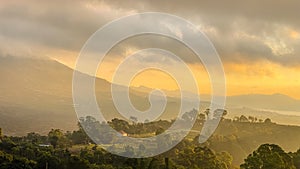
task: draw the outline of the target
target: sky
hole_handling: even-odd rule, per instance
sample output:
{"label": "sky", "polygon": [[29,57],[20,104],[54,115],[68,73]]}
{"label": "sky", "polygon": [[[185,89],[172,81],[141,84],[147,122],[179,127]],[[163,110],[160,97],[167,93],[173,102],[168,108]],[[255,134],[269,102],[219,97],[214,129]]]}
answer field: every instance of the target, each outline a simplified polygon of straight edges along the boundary
{"label": "sky", "polygon": [[[161,1],[157,0],[148,1],[120,0],[63,0],[45,1],[31,0],[25,1],[7,0],[0,0],[0,57],[26,57],[49,58],[54,59],[73,68],[81,49],[90,36],[100,28],[111,21],[121,17],[142,12],[162,12],[176,15],[189,21],[206,34],[215,47],[223,63],[226,79],[227,95],[252,94],[266,94],[281,93],[300,99],[300,53],[300,23],[298,9],[300,5],[300,0],[248,0],[244,1],[234,0],[215,1],[193,0],[188,1],[170,0]],[[162,48],[182,57],[195,75],[201,92],[205,94],[212,92],[207,72],[201,62],[195,59],[194,54],[186,47],[173,39],[156,36],[144,35],[137,37],[132,37],[116,45],[105,57],[104,61],[100,64],[97,75],[110,81],[117,66],[129,55],[146,48]],[[176,81],[167,74],[154,70],[148,70],[140,73],[132,79],[131,86],[143,86],[173,90],[177,89]],[[156,64],[167,67],[177,67],[178,62],[163,55],[161,60],[142,59],[132,62],[132,68],[145,63],[147,65]],[[146,25],[150,28],[157,25]],[[173,30],[180,34],[180,30]],[[123,29],[134,29],[135,24],[131,28]]]}

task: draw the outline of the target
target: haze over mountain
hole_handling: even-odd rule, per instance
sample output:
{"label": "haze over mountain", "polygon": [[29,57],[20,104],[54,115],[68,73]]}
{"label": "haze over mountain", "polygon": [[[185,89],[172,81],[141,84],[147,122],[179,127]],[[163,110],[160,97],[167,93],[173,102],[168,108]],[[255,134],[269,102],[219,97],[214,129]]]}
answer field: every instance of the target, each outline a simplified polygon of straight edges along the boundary
{"label": "haze over mountain", "polygon": [[[300,100],[291,97],[283,94],[277,93],[269,95],[263,94],[247,94],[243,95],[227,96],[226,99],[226,103],[227,107],[236,108],[248,108],[262,110],[266,110],[271,111],[278,112],[289,115],[300,115]],[[152,90],[153,89],[142,86],[140,87],[134,87],[135,91],[148,92]],[[180,92],[172,90],[168,91],[166,91],[167,95],[176,97],[180,97]],[[201,100],[206,101],[204,102],[209,102],[210,98],[210,95],[205,95],[205,94],[200,96]],[[186,92],[189,99],[193,99],[198,96],[195,94]]]}
{"label": "haze over mountain", "polygon": [[[0,86],[0,126],[7,135],[22,135],[33,131],[45,134],[52,128],[59,128],[66,131],[76,129],[77,119],[73,106],[72,97],[72,82],[73,70],[70,68],[56,61],[52,60],[14,57],[0,57],[0,77],[1,81]],[[253,95],[233,96],[227,98],[228,102],[229,116],[234,116],[244,114],[254,114],[262,118],[266,118],[272,115],[274,121],[281,123],[297,125],[300,124],[300,117],[296,116],[286,116],[265,111],[260,111],[249,108],[299,111],[300,101],[280,94],[274,95]],[[111,85],[108,81],[98,78],[96,79],[96,93],[99,106],[104,113],[104,116],[108,119],[117,117],[122,118],[117,112],[111,99],[110,89]],[[130,95],[133,105],[138,109],[145,110],[149,108],[148,96],[149,88],[131,88]],[[175,97],[179,93],[176,91],[165,91],[169,96],[165,112],[158,118],[165,119],[170,119],[176,117],[179,107],[179,99]],[[208,102],[203,102],[201,109],[208,107]],[[193,101],[193,94],[191,94],[189,99],[192,104]],[[207,96],[203,96],[203,100],[208,100]],[[238,108],[243,106],[248,108]]]}
{"label": "haze over mountain", "polygon": [[289,97],[289,96],[278,93],[270,95],[258,94],[250,94],[246,95],[230,96],[227,97],[227,104],[237,105],[254,108],[263,109],[279,110],[284,111],[295,111],[300,112],[300,100]]}
{"label": "haze over mountain", "polygon": [[[72,130],[76,129],[77,119],[73,106],[72,95],[72,82],[73,70],[66,66],[54,60],[39,59],[10,57],[0,57],[0,75],[1,79],[0,88],[0,124],[5,134],[16,135],[25,134],[34,131],[42,133],[46,133],[52,128],[60,128],[64,130]],[[105,80],[97,78],[95,83],[96,87],[96,93],[99,106],[108,120],[117,117],[121,117],[117,112],[113,104],[111,94],[111,84]],[[148,94],[132,90],[130,90],[130,97],[134,106],[138,109],[144,110],[149,109]],[[167,103],[165,112],[160,118],[167,118],[174,117],[178,111],[179,102],[173,98],[169,98]]]}
{"label": "haze over mountain", "polygon": [[33,131],[44,133],[53,128],[61,128],[71,130],[76,127],[77,120],[73,110],[71,97],[71,86],[72,70],[65,66],[51,60],[45,60],[24,58],[6,57],[0,57],[0,73],[1,79],[0,90],[1,94],[0,97],[1,117],[0,124],[5,133],[16,135],[22,134]]}

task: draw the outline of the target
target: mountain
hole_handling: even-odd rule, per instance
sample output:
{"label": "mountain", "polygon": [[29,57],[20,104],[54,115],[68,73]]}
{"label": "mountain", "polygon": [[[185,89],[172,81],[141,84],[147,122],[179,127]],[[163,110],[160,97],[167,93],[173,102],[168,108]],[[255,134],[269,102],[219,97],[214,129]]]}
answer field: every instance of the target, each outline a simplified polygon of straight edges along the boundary
{"label": "mountain", "polygon": [[[24,135],[29,132],[33,131],[44,134],[53,128],[59,128],[67,131],[71,131],[77,128],[77,116],[74,110],[72,98],[72,83],[73,69],[70,68],[56,61],[48,59],[40,59],[13,57],[0,57],[0,126],[6,135]],[[276,122],[296,125],[300,124],[300,116],[284,116],[272,111],[260,110],[263,109],[285,110],[294,111],[300,111],[299,107],[300,103],[299,100],[293,99],[287,96],[277,94],[273,95],[251,95],[231,96],[227,98],[227,109],[229,110],[228,117],[240,116],[242,114],[256,116],[263,119],[270,117]],[[97,77],[95,83],[95,88],[98,104],[107,120],[114,118],[123,118],[116,109],[112,101],[111,90],[111,84],[107,81]],[[134,87],[130,89],[130,98],[135,108],[142,111],[147,110],[150,106],[148,99],[149,93],[152,89],[144,87]],[[163,91],[168,95],[166,109],[158,119],[173,119],[177,116],[180,105],[179,91]],[[188,98],[185,98],[189,105],[183,111],[188,111],[193,108],[191,106],[195,101],[195,94],[187,93]],[[201,102],[200,111],[202,111],[209,106],[209,101]],[[120,92],[125,92],[125,87],[119,86]],[[201,96],[202,99],[209,98],[209,96]]]}
{"label": "mountain", "polygon": [[[6,135],[22,135],[33,131],[44,134],[53,128],[59,128],[67,131],[71,131],[77,128],[77,117],[73,107],[72,94],[72,83],[73,69],[70,68],[54,60],[12,57],[0,57],[0,77],[1,81],[0,86],[0,126]],[[112,101],[111,90],[111,84],[107,81],[96,77],[95,88],[98,104],[107,120],[114,118],[122,118],[116,109]],[[147,110],[150,106],[148,99],[148,92],[144,92],[130,89],[130,98],[136,109],[142,110]],[[170,119],[175,117],[179,109],[180,103],[177,98],[169,97],[166,105],[166,109],[159,119]],[[119,86],[119,92],[125,92],[125,87]]]}
{"label": "mountain", "polygon": [[14,135],[22,135],[34,131],[45,134],[52,128],[61,128],[67,130],[72,130],[76,128],[77,121],[76,116],[72,108],[71,91],[72,70],[69,68],[52,60],[48,60],[12,57],[0,57],[0,76],[1,80],[0,89],[0,125],[5,134]]}
{"label": "mountain", "polygon": [[[13,57],[0,57],[0,77],[1,81],[0,86],[0,126],[3,130],[5,134],[12,135],[22,135],[33,131],[45,134],[53,128],[58,128],[71,131],[77,128],[77,117],[73,107],[72,94],[72,82],[73,70],[70,68],[54,60]],[[97,78],[96,82],[98,85],[97,91],[102,93],[108,91],[110,87],[110,83],[102,79]]]}
{"label": "mountain", "polygon": [[290,97],[286,95],[280,94],[267,95],[259,94],[249,94],[247,95],[228,96],[227,99],[227,105],[233,105],[259,109],[275,110],[284,111],[293,111],[300,112],[300,100],[295,99]]}
{"label": "mountain", "polygon": [[281,113],[278,113],[278,111],[266,110],[260,110],[251,108],[243,107],[232,107],[228,106],[227,111],[229,112],[227,116],[226,117],[232,119],[236,117],[240,117],[242,115],[249,117],[249,116],[256,117],[259,121],[259,119],[264,120],[268,118],[269,118],[274,122],[285,125],[295,125],[300,126],[300,116],[298,115],[289,115]]}

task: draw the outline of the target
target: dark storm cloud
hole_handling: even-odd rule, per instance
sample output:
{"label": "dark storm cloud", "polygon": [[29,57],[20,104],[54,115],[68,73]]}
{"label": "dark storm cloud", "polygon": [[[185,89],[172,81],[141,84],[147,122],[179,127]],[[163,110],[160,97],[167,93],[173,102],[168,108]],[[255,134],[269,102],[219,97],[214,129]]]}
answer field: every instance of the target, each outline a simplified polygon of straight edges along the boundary
{"label": "dark storm cloud", "polygon": [[35,44],[44,45],[49,47],[65,49],[66,50],[80,50],[80,49],[88,38],[100,27],[104,24],[116,17],[113,13],[110,13],[108,6],[105,6],[102,12],[91,9],[85,1],[79,1],[77,0],[73,1],[69,0],[61,1],[55,0],[53,1],[19,1],[3,2],[0,8],[0,35],[6,38],[21,41],[28,45]]}
{"label": "dark storm cloud", "polygon": [[[106,23],[118,17],[126,15],[135,11],[140,12],[154,11],[170,13],[185,18],[193,23],[206,33],[216,47],[223,61],[228,62],[253,62],[265,59],[284,65],[300,65],[300,40],[296,37],[290,37],[289,32],[291,31],[300,32],[300,23],[298,9],[300,5],[300,1],[296,0],[291,0],[287,1],[281,0],[273,1],[269,0],[257,1],[243,1],[237,0],[215,1],[193,0],[188,1],[170,0],[163,1],[155,0],[150,1],[120,0],[111,1],[103,0],[80,1],[63,0],[65,1],[5,1],[1,2],[0,11],[0,42],[1,46],[6,45],[14,41],[20,42],[34,49],[36,44],[50,48],[79,51],[87,39],[98,29]],[[152,47],[159,47],[180,55],[185,57],[185,60],[192,63],[197,62],[190,51],[180,43],[168,38],[153,36],[155,37],[133,38],[121,43],[112,50],[113,57],[121,56],[129,48],[142,49]]]}
{"label": "dark storm cloud", "polygon": [[[100,2],[108,2],[116,8],[138,9],[139,12],[152,11],[166,12],[178,15],[191,21],[195,24],[200,24],[213,28],[217,35],[204,29],[204,31],[213,42],[224,61],[236,61],[240,60],[247,61],[258,61],[261,59],[267,59],[284,65],[295,64],[300,64],[299,47],[300,43],[299,40],[290,39],[287,34],[278,34],[278,31],[286,31],[282,29],[286,27],[296,31],[300,32],[300,24],[298,8],[300,5],[300,1],[296,0],[291,0],[287,1],[283,0],[274,1],[270,0],[241,1],[237,0],[214,1],[194,0],[186,1],[174,0],[158,1],[160,0],[144,1],[137,1],[131,0],[123,1],[121,0],[113,1],[100,0]],[[234,37],[236,33],[241,31],[248,35],[248,37]],[[286,48],[292,48],[291,53]]]}
{"label": "dark storm cloud", "polygon": [[270,0],[255,0],[251,1],[229,0],[220,1],[192,0],[185,1],[177,0],[164,0],[166,1],[154,0],[150,1],[144,0],[137,1],[133,0],[117,0],[113,1],[105,0],[98,0],[101,2],[107,2],[117,8],[139,9],[143,11],[152,11],[152,10],[164,12],[170,12],[176,14],[180,14],[191,17],[189,18],[197,17],[197,15],[203,15],[209,17],[211,22],[218,20],[222,20],[228,18],[232,19],[242,17],[257,19],[273,22],[280,22],[288,24],[296,24],[298,27],[300,22],[298,16],[299,15],[298,11],[300,4],[299,0],[276,0],[278,1]]}

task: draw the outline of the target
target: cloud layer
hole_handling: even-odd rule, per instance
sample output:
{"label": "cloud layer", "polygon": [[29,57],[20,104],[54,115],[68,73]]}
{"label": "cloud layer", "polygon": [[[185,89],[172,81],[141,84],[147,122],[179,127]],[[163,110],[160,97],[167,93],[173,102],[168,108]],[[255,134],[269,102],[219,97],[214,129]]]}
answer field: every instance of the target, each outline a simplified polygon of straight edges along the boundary
{"label": "cloud layer", "polygon": [[[254,62],[262,60],[266,60],[288,66],[300,65],[299,49],[300,41],[300,21],[298,17],[298,8],[300,5],[300,1],[294,0],[286,1],[282,0],[274,1],[269,0],[257,1],[245,1],[229,0],[220,2],[216,1],[190,0],[192,1],[161,1],[155,0],[150,2],[148,1],[119,0],[113,1],[99,0],[83,1],[77,0],[73,1],[69,0],[57,1],[37,1],[31,0],[26,2],[14,1],[5,1],[1,2],[0,13],[0,49],[2,54],[13,53],[19,50],[26,49],[34,53],[40,49],[46,48],[68,50],[78,52],[85,42],[95,31],[106,23],[112,20],[122,16],[138,12],[156,11],[169,13],[177,15],[191,21],[207,34],[216,47],[221,57],[224,62]],[[158,37],[150,37],[150,39],[142,40],[138,38],[134,38],[116,47],[114,56],[117,57],[123,54],[130,48],[135,49],[139,49],[156,46],[160,46],[168,50],[172,50],[176,53],[190,54],[185,47],[180,47],[174,40]]]}
{"label": "cloud layer", "polygon": [[[276,93],[280,92],[300,98],[299,87],[300,83],[296,78],[300,76],[300,22],[298,9],[300,5],[300,0],[249,0],[245,1],[235,0],[214,1],[194,0],[185,1],[175,0],[154,0],[150,1],[142,0],[66,0],[42,1],[34,0],[22,1],[12,0],[8,1],[0,0],[0,56],[7,56],[50,57],[58,59],[72,67],[82,47],[91,35],[105,24],[120,17],[139,12],[163,12],[173,14],[190,21],[206,34],[215,46],[225,66],[229,94],[237,94],[253,92],[268,93]],[[105,58],[104,71],[100,72],[101,76],[110,79],[109,75],[114,72],[114,68],[120,60],[136,51],[147,48],[162,48],[180,56],[196,70],[200,72],[198,76],[199,83],[205,83],[208,93],[210,89],[209,82],[203,80],[205,70],[201,67],[197,58],[190,50],[181,43],[169,38],[150,35],[143,35],[130,38],[123,41],[116,45]],[[180,37],[183,30],[164,25]],[[167,65],[175,64],[171,60],[163,58],[158,62]],[[150,64],[157,61],[147,58],[138,62],[146,62]],[[128,27],[123,27],[118,30],[133,29],[138,25],[132,25]],[[158,25],[142,25],[150,28]]]}

